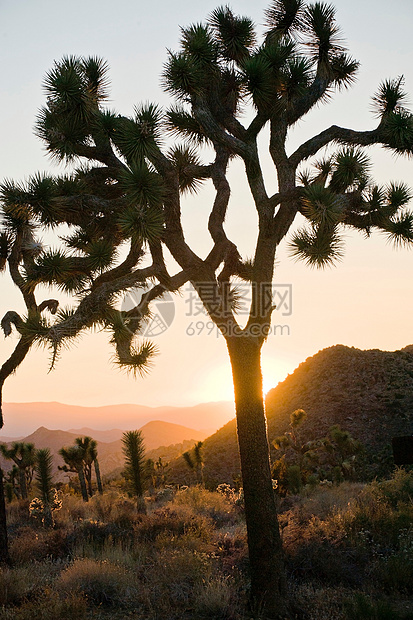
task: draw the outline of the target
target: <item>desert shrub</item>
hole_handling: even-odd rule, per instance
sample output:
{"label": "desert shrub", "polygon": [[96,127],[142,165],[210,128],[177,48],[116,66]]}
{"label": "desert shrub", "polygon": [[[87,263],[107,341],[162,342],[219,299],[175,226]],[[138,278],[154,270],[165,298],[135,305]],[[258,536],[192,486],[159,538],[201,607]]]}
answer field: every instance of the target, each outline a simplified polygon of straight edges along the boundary
{"label": "desert shrub", "polygon": [[70,538],[67,531],[63,529],[44,531],[26,526],[19,529],[16,533],[10,540],[10,556],[14,564],[23,564],[29,562],[40,561],[47,558],[56,559],[60,559],[64,558],[70,554]]}
{"label": "desert shrub", "polygon": [[397,549],[399,545],[399,536],[401,532],[413,527],[413,501],[405,501],[409,496],[405,486],[406,480],[397,473],[394,479],[380,483],[374,482],[366,487],[349,510],[342,516],[347,532],[356,544],[364,544],[370,548],[380,546],[384,552],[393,549]]}
{"label": "desert shrub", "polygon": [[[297,613],[296,617],[308,620],[345,620],[345,614],[343,610],[343,601],[350,598],[353,594],[353,590],[349,588],[338,585],[332,586],[321,584],[317,581],[306,581],[290,580],[289,589],[290,599]],[[362,618],[357,619],[362,620]]]}
{"label": "desert shrub", "polygon": [[234,574],[235,570],[242,572],[247,570],[248,566],[247,536],[245,526],[239,526],[217,533],[215,551],[221,572],[225,575]]}
{"label": "desert shrub", "polygon": [[413,556],[407,557],[404,553],[400,552],[399,553],[382,558],[377,561],[372,572],[372,577],[377,580],[380,586],[389,592],[400,592],[408,594],[413,594]]}
{"label": "desert shrub", "polygon": [[134,531],[131,522],[128,525],[111,522],[105,523],[92,519],[81,522],[75,527],[71,535],[70,540],[72,547],[80,545],[88,544],[92,545],[96,548],[101,548],[108,543],[119,543],[130,544],[133,539]]}
{"label": "desert shrub", "polygon": [[361,553],[343,546],[339,546],[327,539],[320,541],[313,539],[286,550],[287,569],[295,577],[301,579],[315,579],[324,584],[353,586],[362,585],[367,558]]}
{"label": "desert shrub", "polygon": [[57,525],[63,527],[70,527],[74,524],[83,521],[87,516],[87,511],[88,507],[81,497],[72,493],[65,493],[63,497],[63,502],[61,510],[56,514],[55,519]]}
{"label": "desert shrub", "polygon": [[137,544],[114,543],[109,539],[103,545],[98,547],[92,544],[83,542],[76,545],[73,549],[73,556],[77,558],[87,558],[99,561],[107,560],[111,563],[119,565],[131,570],[139,570],[148,560],[150,552],[145,545]]}
{"label": "desert shrub", "polygon": [[213,531],[211,520],[203,516],[196,514],[191,510],[184,506],[174,506],[155,510],[150,515],[142,516],[140,521],[135,527],[136,540],[143,542],[154,542],[159,539],[164,541],[168,539],[172,540],[183,537],[188,538],[189,534],[206,542],[211,539]]}
{"label": "desert shrub", "polygon": [[325,484],[320,484],[314,488],[306,487],[303,491],[301,495],[293,498],[288,497],[281,499],[279,508],[281,513],[292,510],[299,522],[306,523],[313,515],[321,519],[326,519],[340,511],[347,511],[366,486],[360,483],[344,482],[339,485]]}
{"label": "desert shrub", "polygon": [[[212,554],[198,552],[185,549],[176,549],[164,548],[159,551],[155,562],[145,570],[145,580],[148,585],[149,595],[152,607],[157,610],[159,617],[165,617],[182,618],[182,609],[192,608],[196,594],[204,583],[212,577],[214,559]],[[171,614],[171,609],[175,612],[176,616]]]}
{"label": "desert shrub", "polygon": [[136,516],[136,502],[134,502],[121,493],[112,489],[102,495],[96,493],[89,501],[87,509],[90,518],[105,522],[119,522],[128,521],[133,522]]}
{"label": "desert shrub", "polygon": [[346,601],[344,607],[347,620],[401,620],[411,618],[411,617],[397,611],[393,605],[387,601],[383,600],[371,600],[371,598],[361,593],[358,593]]}
{"label": "desert shrub", "polygon": [[408,471],[402,468],[397,468],[394,473],[391,479],[382,481],[372,485],[378,495],[381,495],[392,507],[397,508],[404,504],[412,504],[413,500],[413,471]]}
{"label": "desert shrub", "polygon": [[19,529],[14,536],[10,538],[10,556],[13,564],[23,564],[27,562],[43,560],[47,555],[47,551],[44,546],[44,539],[43,532],[35,530],[27,525]]}
{"label": "desert shrub", "polygon": [[17,567],[13,569],[5,568],[0,568],[0,605],[15,605],[21,602],[28,596],[32,594],[41,587],[42,579],[42,574],[38,571],[34,571],[28,567]]}
{"label": "desert shrub", "polygon": [[54,620],[58,619],[71,620],[85,620],[87,617],[87,606],[85,598],[78,594],[71,593],[61,598],[56,592],[47,589],[41,596],[32,601],[27,601],[18,608],[0,610],[0,620],[33,620],[34,617],[37,620]]}
{"label": "desert shrub", "polygon": [[61,573],[60,577],[56,582],[56,586],[60,592],[79,592],[85,596],[87,600],[97,605],[108,606],[121,606],[125,605],[133,599],[137,597],[137,584],[133,574],[128,571],[123,567],[110,563],[106,560],[101,562],[90,559],[76,559],[74,563]]}
{"label": "desert shrub", "polygon": [[229,523],[234,519],[234,502],[223,494],[218,492],[209,491],[201,486],[193,486],[177,492],[172,503],[173,506],[187,506],[198,514],[212,519],[216,526],[220,527]]}
{"label": "desert shrub", "polygon": [[240,602],[235,600],[236,589],[228,578],[218,576],[210,579],[203,584],[196,596],[194,605],[196,617],[200,618],[219,620],[230,620],[233,618],[239,618],[240,608]]}
{"label": "desert shrub", "polygon": [[30,500],[17,500],[7,505],[7,520],[8,526],[12,531],[15,526],[19,527],[26,524],[28,525],[30,522],[29,508]]}

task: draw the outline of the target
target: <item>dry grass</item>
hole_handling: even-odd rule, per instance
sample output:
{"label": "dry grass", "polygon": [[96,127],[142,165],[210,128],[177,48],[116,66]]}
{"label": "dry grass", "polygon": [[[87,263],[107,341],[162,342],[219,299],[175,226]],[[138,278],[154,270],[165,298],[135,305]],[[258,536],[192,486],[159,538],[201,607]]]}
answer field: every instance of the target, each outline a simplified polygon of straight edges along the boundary
{"label": "dry grass", "polygon": [[[248,560],[245,525],[242,510],[232,494],[212,493],[199,486],[176,492],[159,501],[148,502],[148,514],[138,514],[133,502],[120,491],[113,489],[85,504],[74,494],[63,494],[63,508],[56,516],[56,527],[46,531],[27,518],[27,504],[15,502],[8,507],[10,519],[10,549],[15,568],[0,571],[0,620],[52,619],[81,620],[88,618],[120,620],[131,617],[137,620],[251,620],[246,604],[248,591]],[[298,613],[308,620],[353,620],[357,618],[412,620],[413,548],[413,474],[399,471],[392,480],[366,485],[344,483],[336,487],[320,487],[280,501],[280,517],[291,595]]]}
{"label": "dry grass", "polygon": [[83,594],[89,602],[99,606],[125,606],[137,600],[138,586],[135,576],[123,567],[109,562],[108,560],[100,561],[89,559],[78,559],[61,573],[55,584],[58,591],[66,594],[74,592]]}

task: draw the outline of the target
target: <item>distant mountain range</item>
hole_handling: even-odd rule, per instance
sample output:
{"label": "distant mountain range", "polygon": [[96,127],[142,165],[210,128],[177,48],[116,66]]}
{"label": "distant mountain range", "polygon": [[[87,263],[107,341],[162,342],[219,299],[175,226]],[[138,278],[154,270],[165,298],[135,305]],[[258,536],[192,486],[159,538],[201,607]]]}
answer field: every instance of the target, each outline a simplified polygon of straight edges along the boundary
{"label": "distant mountain range", "polygon": [[[332,425],[337,424],[363,443],[366,449],[366,469],[371,477],[391,470],[393,466],[391,440],[396,435],[413,435],[413,344],[394,352],[375,350],[360,350],[356,348],[338,345],[322,350],[299,365],[296,370],[267,394],[266,405],[268,432],[270,441],[288,430],[291,412],[302,407],[309,415],[302,428],[308,439],[320,438],[326,435]],[[204,441],[204,478],[211,487],[223,482],[231,483],[240,476],[240,469],[235,420],[233,420]],[[176,483],[188,483],[192,475],[182,458],[177,458],[171,465],[171,477]]]}
{"label": "distant mountain range", "polygon": [[[102,475],[109,474],[115,470],[124,468],[124,461],[121,438],[124,431],[117,429],[106,431],[96,431],[90,428],[72,429],[71,431],[51,430],[44,427],[40,427],[33,433],[19,440],[34,444],[36,448],[49,448],[53,456],[55,480],[66,480],[68,475],[58,470],[58,466],[63,464],[63,460],[58,454],[59,449],[65,446],[73,445],[76,437],[89,435],[98,441],[98,457]],[[143,434],[147,458],[157,458],[161,455],[168,460],[175,457],[192,446],[197,441],[201,441],[207,436],[205,432],[166,422],[158,421],[151,421],[139,429]],[[0,464],[7,472],[11,467],[13,462],[7,461],[0,457]],[[10,443],[5,441],[0,439],[4,443]]]}
{"label": "distant mountain range", "polygon": [[113,405],[98,407],[88,407],[69,405],[56,402],[10,403],[3,403],[3,412],[5,423],[0,436],[0,441],[6,441],[10,438],[26,436],[40,426],[52,429],[68,430],[86,427],[101,431],[111,430],[115,424],[118,429],[129,430],[139,428],[151,421],[155,420],[172,423],[204,431],[208,434],[212,433],[234,417],[234,403],[222,401],[201,404],[190,407],[151,407],[128,404]]}

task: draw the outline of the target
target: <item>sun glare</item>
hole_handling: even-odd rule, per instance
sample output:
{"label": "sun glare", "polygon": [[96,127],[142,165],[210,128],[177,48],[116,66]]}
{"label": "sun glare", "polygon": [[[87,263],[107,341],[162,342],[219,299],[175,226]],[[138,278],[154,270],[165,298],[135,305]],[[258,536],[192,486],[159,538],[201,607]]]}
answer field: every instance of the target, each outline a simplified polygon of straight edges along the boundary
{"label": "sun glare", "polygon": [[265,397],[270,390],[276,387],[279,382],[282,382],[293,369],[286,362],[270,359],[263,359],[262,365],[263,383],[263,396]]}

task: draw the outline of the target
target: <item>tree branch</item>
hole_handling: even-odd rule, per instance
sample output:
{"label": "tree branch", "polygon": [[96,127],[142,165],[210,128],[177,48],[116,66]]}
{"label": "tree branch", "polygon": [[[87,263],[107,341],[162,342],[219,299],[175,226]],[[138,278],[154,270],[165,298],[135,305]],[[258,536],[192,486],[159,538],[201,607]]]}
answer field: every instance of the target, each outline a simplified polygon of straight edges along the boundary
{"label": "tree branch", "polygon": [[380,143],[381,141],[380,126],[374,130],[362,132],[344,128],[333,125],[301,145],[289,158],[289,164],[296,168],[300,162],[316,154],[322,148],[332,142],[344,143],[348,144],[365,146]]}

